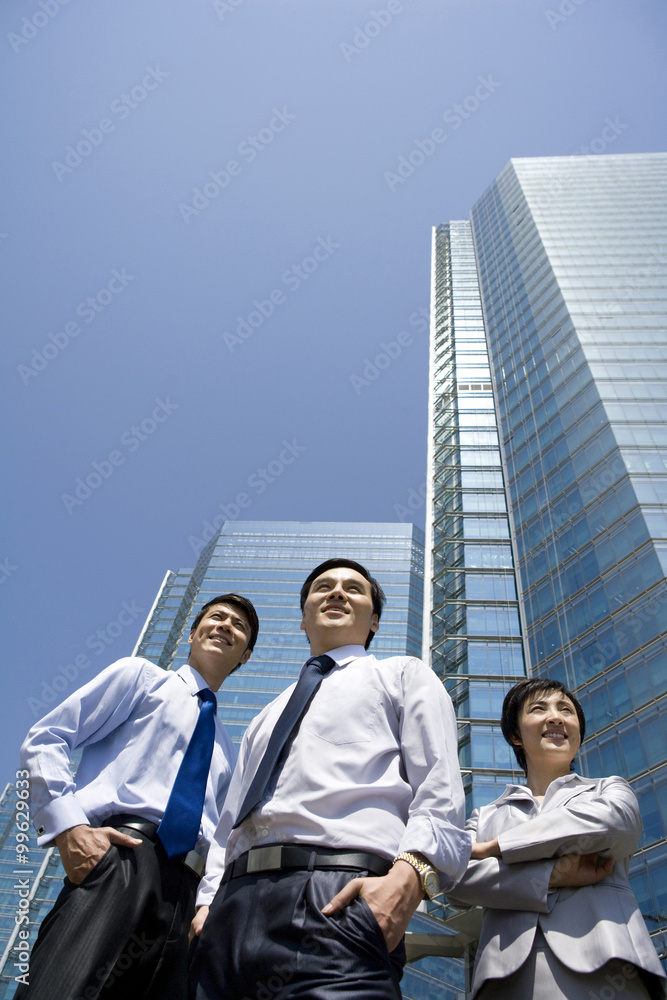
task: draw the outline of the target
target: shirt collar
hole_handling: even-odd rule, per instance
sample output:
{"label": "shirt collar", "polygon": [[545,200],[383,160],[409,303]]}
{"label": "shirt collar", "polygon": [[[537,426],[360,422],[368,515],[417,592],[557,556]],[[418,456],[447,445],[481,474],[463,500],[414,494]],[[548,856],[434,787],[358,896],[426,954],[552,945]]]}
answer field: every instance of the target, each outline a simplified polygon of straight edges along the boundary
{"label": "shirt collar", "polygon": [[343,666],[355,659],[371,655],[362,645],[350,644],[326,651],[326,655],[330,656],[335,661],[338,666]]}
{"label": "shirt collar", "polygon": [[[580,784],[585,786],[594,784],[595,779],[585,778],[575,772],[571,772],[568,774],[560,777],[551,782],[545,794],[551,796],[560,788],[568,784]],[[534,802],[534,797],[525,784],[521,785],[514,784],[507,786],[501,795],[496,801],[498,804],[509,799],[529,799]]]}
{"label": "shirt collar", "polygon": [[204,688],[208,688],[209,686],[203,677],[190,665],[186,663],[176,671],[176,675],[185,683],[193,698]]}

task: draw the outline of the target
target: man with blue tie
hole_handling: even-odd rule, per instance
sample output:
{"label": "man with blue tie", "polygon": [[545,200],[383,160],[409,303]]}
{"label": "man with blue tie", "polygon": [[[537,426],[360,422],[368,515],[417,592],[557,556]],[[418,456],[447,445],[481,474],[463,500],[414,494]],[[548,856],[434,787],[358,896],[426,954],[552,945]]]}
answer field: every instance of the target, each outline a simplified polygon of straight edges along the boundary
{"label": "man with blue tie", "polygon": [[464,799],[457,754],[457,727],[452,705],[440,679],[418,659],[401,655],[378,661],[367,649],[379,625],[384,599],[381,587],[362,565],[350,559],[329,559],[310,572],[301,591],[302,627],[312,652],[297,681],[250,722],[200,888],[193,933],[200,935],[191,974],[191,995],[199,1000],[360,1000],[398,1000],[404,959],[403,934],[420,900],[454,884],[465,871],[472,843],[464,829]]}
{"label": "man with blue tie", "polygon": [[[94,1000],[102,993],[105,999],[176,1000],[184,995],[187,961],[187,932],[194,910],[194,896],[230,780],[237,754],[216,715],[215,693],[229,674],[249,659],[259,631],[256,611],[250,601],[234,593],[213,598],[198,613],[190,630],[188,662],[177,671],[167,671],[143,659],[130,656],[117,661],[77,691],[32,728],[22,748],[22,768],[29,772],[31,811],[41,847],[56,843],[67,875],[64,888],[43,923],[31,955],[27,984],[20,985],[16,996],[32,1000]],[[69,770],[73,751],[83,750],[75,779]]]}

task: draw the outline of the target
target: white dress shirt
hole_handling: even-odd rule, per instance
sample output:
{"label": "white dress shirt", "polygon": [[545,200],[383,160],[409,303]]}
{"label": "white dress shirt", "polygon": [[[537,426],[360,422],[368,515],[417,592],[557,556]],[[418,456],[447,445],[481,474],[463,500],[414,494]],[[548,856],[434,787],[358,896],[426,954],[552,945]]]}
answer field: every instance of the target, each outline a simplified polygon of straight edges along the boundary
{"label": "white dress shirt", "polygon": [[[49,844],[58,834],[77,824],[103,825],[107,816],[120,813],[134,814],[159,824],[199,714],[198,691],[208,686],[199,673],[187,664],[175,672],[167,671],[142,658],[128,657],[118,660],[70,696],[32,727],[21,749],[22,767],[29,771],[31,808],[40,847]],[[216,718],[216,737],[206,791],[203,814],[196,849],[204,856],[214,834],[235,761],[236,751],[220,721]],[[72,751],[84,747],[75,779],[69,768]]]}
{"label": "white dress shirt", "polygon": [[198,895],[197,905],[210,904],[226,864],[252,847],[278,843],[302,843],[373,852],[391,860],[400,851],[422,852],[441,873],[442,888],[450,887],[463,873],[470,855],[471,836],[464,831],[464,799],[457,752],[457,725],[452,703],[439,678],[418,659],[402,656],[379,660],[359,645],[347,645],[327,652],[337,663],[324,677],[301,722],[274,787],[238,829],[231,829],[274,727],[293,690],[293,684],[261,712],[248,727]]}

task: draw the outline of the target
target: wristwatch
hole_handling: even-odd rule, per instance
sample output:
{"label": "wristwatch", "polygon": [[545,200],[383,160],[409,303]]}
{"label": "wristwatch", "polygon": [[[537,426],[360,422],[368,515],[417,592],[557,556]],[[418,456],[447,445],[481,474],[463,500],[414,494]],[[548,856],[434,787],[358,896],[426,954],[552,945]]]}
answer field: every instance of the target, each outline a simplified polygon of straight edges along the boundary
{"label": "wristwatch", "polygon": [[435,869],[427,862],[409,852],[403,852],[394,857],[394,863],[399,860],[403,860],[410,864],[416,871],[420,878],[422,888],[427,898],[432,899],[436,894],[440,893],[440,884],[438,875]]}

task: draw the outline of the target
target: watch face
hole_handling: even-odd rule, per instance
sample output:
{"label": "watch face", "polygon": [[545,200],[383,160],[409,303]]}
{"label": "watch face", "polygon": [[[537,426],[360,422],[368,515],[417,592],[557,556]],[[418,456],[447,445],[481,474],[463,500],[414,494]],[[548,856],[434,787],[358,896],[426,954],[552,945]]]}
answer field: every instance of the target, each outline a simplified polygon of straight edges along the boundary
{"label": "watch face", "polygon": [[439,878],[437,874],[434,870],[430,870],[425,875],[423,881],[424,889],[430,898],[440,892]]}

